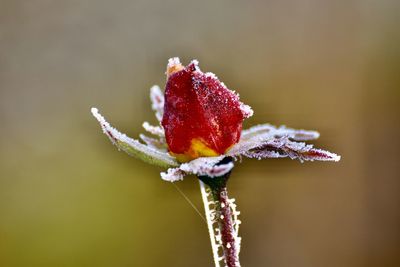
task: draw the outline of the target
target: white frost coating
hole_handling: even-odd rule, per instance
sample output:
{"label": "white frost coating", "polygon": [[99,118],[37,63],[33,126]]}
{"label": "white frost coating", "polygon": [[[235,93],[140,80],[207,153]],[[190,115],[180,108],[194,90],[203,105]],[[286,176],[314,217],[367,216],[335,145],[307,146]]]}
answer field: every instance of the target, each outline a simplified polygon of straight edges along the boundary
{"label": "white frost coating", "polygon": [[187,173],[196,174],[194,175],[203,176],[216,177],[224,175],[231,171],[234,166],[232,162],[225,164],[219,165],[215,165],[219,162],[225,157],[223,155],[218,157],[204,157],[195,159],[187,163],[182,164],[179,168]]}
{"label": "white frost coating", "polygon": [[171,68],[177,65],[180,65],[181,63],[179,57],[175,57],[168,59],[168,61],[167,68]]}
{"label": "white frost coating", "polygon": [[189,63],[194,64],[197,68],[199,64],[199,61],[196,59],[194,59]]}
{"label": "white frost coating", "polygon": [[253,152],[249,151],[244,153],[243,155],[249,158],[255,158],[259,160],[269,158],[283,158],[288,156],[284,154],[280,154],[280,153],[275,151],[263,150],[264,151],[257,152]]}
{"label": "white frost coating", "polygon": [[178,181],[183,180],[184,176],[186,175],[183,171],[178,168],[170,168],[166,171],[168,172],[161,172],[160,174],[162,179],[169,182],[174,182]]}
{"label": "white frost coating", "polygon": [[206,72],[205,75],[207,78],[218,79],[218,78],[214,73],[210,72]]}
{"label": "white frost coating", "polygon": [[132,156],[135,156],[149,163],[160,166],[165,167],[171,167],[178,166],[176,160],[167,153],[161,151],[149,146],[142,144],[137,140],[131,138],[120,132],[111,126],[99,112],[97,108],[92,108],[91,111],[93,115],[99,122],[104,133],[109,137],[110,141],[120,149]]}
{"label": "white frost coating", "polygon": [[245,103],[240,102],[240,108],[244,117],[247,118],[251,118],[249,117],[253,116],[254,112],[252,108],[248,105],[244,104]]}
{"label": "white frost coating", "polygon": [[152,108],[155,113],[156,118],[160,121],[162,120],[164,109],[164,95],[161,90],[159,86],[155,85],[150,88],[150,97],[152,104]]}
{"label": "white frost coating", "polygon": [[160,137],[164,137],[165,135],[164,129],[163,128],[159,126],[155,126],[151,125],[147,122],[145,121],[142,125],[144,129],[148,132],[152,134]]}

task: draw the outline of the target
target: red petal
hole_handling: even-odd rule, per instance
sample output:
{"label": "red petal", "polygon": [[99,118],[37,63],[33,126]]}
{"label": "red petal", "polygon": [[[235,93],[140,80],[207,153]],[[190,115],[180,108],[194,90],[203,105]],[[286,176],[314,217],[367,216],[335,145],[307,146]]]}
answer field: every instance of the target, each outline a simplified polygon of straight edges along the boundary
{"label": "red petal", "polygon": [[169,74],[165,91],[165,96],[164,115],[162,120],[162,124],[165,130],[166,139],[170,152],[177,154],[182,154],[191,159],[201,156],[213,156],[225,153],[227,149],[239,141],[242,128],[242,123],[246,115],[242,109],[244,105],[239,101],[239,97],[229,89],[212,74],[201,72],[197,65],[197,61],[192,61],[189,65],[184,68],[176,65],[181,63],[175,61],[174,64],[168,66],[167,74]]}

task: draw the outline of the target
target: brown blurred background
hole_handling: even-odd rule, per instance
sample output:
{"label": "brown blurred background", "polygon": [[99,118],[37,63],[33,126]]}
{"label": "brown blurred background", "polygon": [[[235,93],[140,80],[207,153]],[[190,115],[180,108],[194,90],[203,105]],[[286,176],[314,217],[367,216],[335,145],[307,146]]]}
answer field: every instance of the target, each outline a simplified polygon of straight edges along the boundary
{"label": "brown blurred background", "polygon": [[[206,225],[172,185],[161,180],[158,169],[131,158],[112,147],[89,112],[94,105],[118,128],[133,137],[138,137],[143,120],[155,122],[149,103],[149,88],[154,84],[164,85],[166,61],[170,57],[179,55],[185,64],[192,58],[199,59],[202,70],[215,72],[230,88],[240,92],[242,100],[253,107],[256,115],[246,122],[246,126],[264,122],[321,131],[321,138],[314,144],[342,155],[341,163],[301,163],[287,159],[258,162],[247,160],[236,168],[230,182],[230,194],[237,199],[242,220],[241,235],[243,239],[241,258],[242,266],[307,267],[351,267],[400,266],[400,172],[399,168],[400,106],[400,1],[364,1],[241,1],[235,0],[175,1],[100,1],[0,0],[0,266],[213,266]],[[202,209],[197,180],[193,176],[177,185]]]}

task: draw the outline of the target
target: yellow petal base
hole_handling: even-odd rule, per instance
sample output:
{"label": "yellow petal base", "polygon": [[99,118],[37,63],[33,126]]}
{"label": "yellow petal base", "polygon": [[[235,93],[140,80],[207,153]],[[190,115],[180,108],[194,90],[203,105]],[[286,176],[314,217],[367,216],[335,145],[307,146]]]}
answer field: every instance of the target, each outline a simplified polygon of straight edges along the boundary
{"label": "yellow petal base", "polygon": [[180,162],[187,162],[200,157],[212,157],[220,155],[215,151],[207,146],[201,139],[196,139],[191,140],[191,145],[188,151],[183,154],[178,154],[171,152],[169,153],[173,156]]}

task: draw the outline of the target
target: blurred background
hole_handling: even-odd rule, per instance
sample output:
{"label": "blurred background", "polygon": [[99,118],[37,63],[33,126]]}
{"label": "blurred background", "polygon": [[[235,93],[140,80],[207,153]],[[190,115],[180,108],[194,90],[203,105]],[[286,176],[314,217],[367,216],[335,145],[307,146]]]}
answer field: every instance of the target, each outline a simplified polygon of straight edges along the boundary
{"label": "blurred background", "polygon": [[[287,159],[262,161],[246,160],[235,169],[230,182],[230,195],[236,198],[241,214],[242,251],[240,255],[243,266],[349,267],[400,266],[400,170],[399,166],[400,106],[400,2],[395,0],[303,1],[240,1],[236,0],[202,1],[145,1],[100,1],[0,0],[0,266],[213,266],[206,225],[174,187],[160,179],[159,170],[117,151],[102,133],[89,111],[95,105],[119,130],[138,138],[143,120],[156,122],[149,104],[149,89],[154,83],[164,87],[166,63],[169,57],[179,56],[186,65],[193,58],[199,59],[202,70],[216,73],[227,86],[241,93],[241,99],[255,109],[255,114],[244,126],[265,122],[321,131],[321,137],[314,145],[343,155],[339,163],[301,163]],[[186,195],[203,211],[199,189],[195,176],[177,184]]]}

